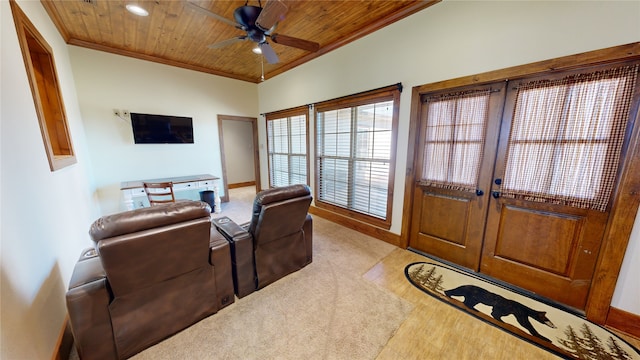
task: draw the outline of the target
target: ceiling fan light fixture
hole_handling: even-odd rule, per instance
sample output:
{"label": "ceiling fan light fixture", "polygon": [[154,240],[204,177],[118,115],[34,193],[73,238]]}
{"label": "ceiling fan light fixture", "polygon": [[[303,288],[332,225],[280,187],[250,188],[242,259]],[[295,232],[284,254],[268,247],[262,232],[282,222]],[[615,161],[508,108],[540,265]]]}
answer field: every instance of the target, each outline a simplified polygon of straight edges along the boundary
{"label": "ceiling fan light fixture", "polygon": [[282,0],[267,0],[264,9],[260,6],[249,6],[247,1],[244,6],[240,6],[234,10],[234,22],[207,9],[199,6],[187,0],[186,4],[194,9],[202,12],[213,18],[246,32],[246,35],[239,36],[207,46],[212,49],[217,49],[223,46],[247,39],[258,45],[251,50],[257,54],[261,54],[263,59],[270,64],[277,64],[279,60],[278,56],[272,47],[267,41],[269,37],[273,43],[297,48],[309,51],[318,51],[320,45],[317,43],[280,34],[280,35],[272,33],[278,21],[283,19],[284,15],[287,11],[287,7]]}
{"label": "ceiling fan light fixture", "polygon": [[126,7],[127,10],[132,13],[139,16],[147,16],[149,15],[148,11],[141,7],[141,6],[134,4],[127,4]]}

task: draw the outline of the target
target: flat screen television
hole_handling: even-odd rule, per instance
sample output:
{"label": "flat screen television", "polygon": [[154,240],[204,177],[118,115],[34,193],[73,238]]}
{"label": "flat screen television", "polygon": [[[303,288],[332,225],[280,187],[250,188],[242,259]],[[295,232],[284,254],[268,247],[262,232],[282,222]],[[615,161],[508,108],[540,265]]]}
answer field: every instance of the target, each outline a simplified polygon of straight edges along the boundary
{"label": "flat screen television", "polygon": [[160,144],[183,143],[194,143],[192,118],[188,117],[171,116],[135,113],[130,113],[135,144]]}

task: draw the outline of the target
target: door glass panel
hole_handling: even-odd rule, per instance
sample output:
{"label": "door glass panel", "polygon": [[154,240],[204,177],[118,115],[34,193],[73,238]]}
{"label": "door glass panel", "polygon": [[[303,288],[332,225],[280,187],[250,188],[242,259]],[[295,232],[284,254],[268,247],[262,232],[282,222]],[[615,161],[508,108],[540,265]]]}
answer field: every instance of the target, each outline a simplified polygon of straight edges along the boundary
{"label": "door glass panel", "polygon": [[600,71],[573,75],[557,80],[539,80],[526,83],[517,88],[517,94],[507,152],[502,191],[503,196],[541,202],[547,202],[605,211],[613,188],[622,146],[632,92],[635,86],[637,67],[626,66]]}
{"label": "door glass panel", "polygon": [[468,191],[476,191],[483,154],[485,134],[489,111],[488,106],[490,95],[490,90],[447,94],[427,99],[427,117],[426,121],[422,178],[421,185]]}

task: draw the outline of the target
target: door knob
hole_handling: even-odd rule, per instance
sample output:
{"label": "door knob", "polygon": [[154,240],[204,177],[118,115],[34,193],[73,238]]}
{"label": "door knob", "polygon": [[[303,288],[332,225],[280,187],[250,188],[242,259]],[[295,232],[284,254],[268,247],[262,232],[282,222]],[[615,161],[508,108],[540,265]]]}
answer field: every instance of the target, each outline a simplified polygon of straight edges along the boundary
{"label": "door knob", "polygon": [[496,178],[494,181],[495,184],[497,185],[501,185],[502,181],[502,179],[500,178]]}
{"label": "door knob", "polygon": [[476,191],[476,195],[479,196],[483,196],[484,194],[484,192],[482,190],[478,189]]}
{"label": "door knob", "polygon": [[493,191],[492,194],[493,197],[497,199],[498,198],[500,197],[500,192],[498,191]]}

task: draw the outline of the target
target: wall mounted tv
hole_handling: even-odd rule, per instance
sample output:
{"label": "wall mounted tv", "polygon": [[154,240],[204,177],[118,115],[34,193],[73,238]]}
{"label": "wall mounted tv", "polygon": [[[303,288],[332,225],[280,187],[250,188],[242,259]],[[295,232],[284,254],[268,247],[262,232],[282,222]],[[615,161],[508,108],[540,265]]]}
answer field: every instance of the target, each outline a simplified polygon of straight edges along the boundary
{"label": "wall mounted tv", "polygon": [[188,117],[171,116],[135,113],[131,113],[131,120],[135,144],[159,144],[182,143],[194,143],[192,118]]}

